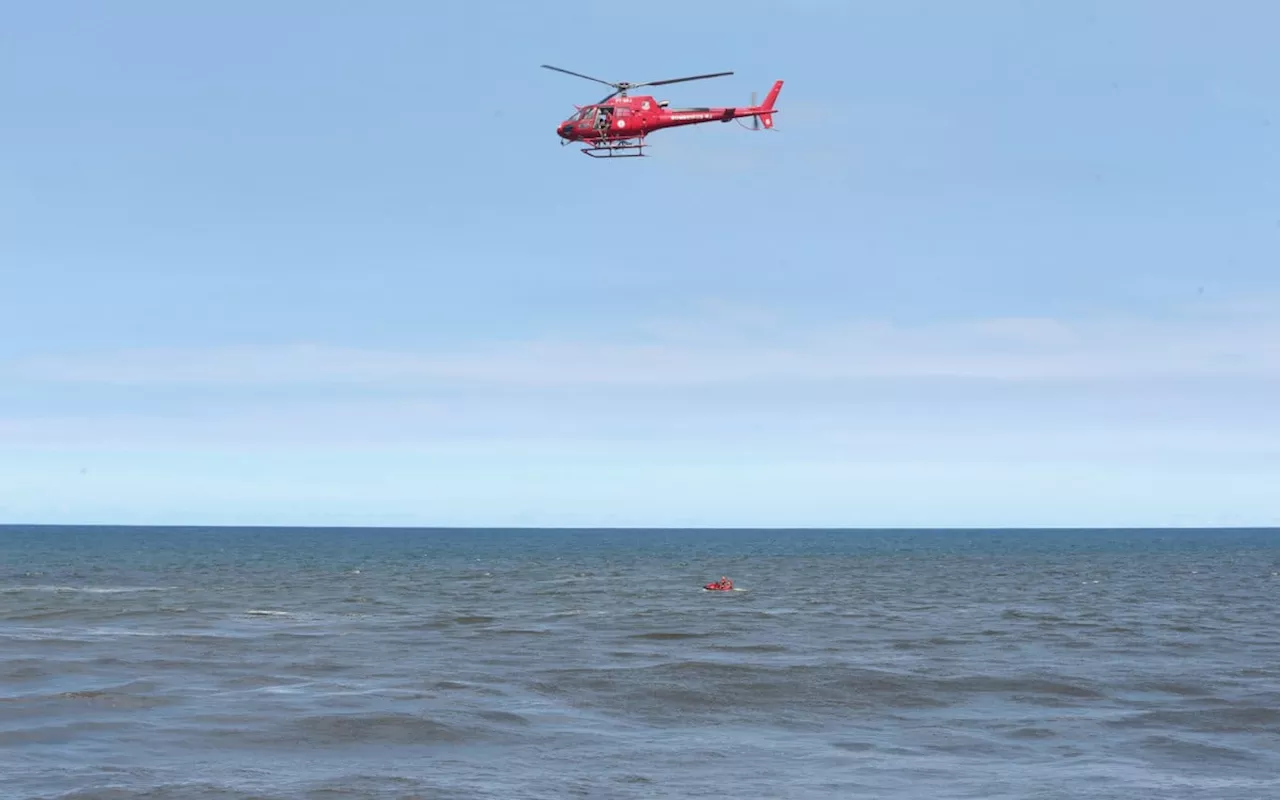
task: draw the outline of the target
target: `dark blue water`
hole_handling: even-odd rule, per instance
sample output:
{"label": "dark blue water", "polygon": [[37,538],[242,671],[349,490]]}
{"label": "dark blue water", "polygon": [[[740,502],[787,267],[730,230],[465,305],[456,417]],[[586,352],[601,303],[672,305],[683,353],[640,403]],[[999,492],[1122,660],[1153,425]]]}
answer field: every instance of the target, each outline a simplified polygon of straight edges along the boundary
{"label": "dark blue water", "polygon": [[[407,531],[371,530],[0,528],[0,771],[3,797],[344,798],[685,798],[698,795],[793,798],[1280,798],[1280,531],[1006,532],[656,531]],[[747,591],[708,594],[699,587],[722,574]]]}

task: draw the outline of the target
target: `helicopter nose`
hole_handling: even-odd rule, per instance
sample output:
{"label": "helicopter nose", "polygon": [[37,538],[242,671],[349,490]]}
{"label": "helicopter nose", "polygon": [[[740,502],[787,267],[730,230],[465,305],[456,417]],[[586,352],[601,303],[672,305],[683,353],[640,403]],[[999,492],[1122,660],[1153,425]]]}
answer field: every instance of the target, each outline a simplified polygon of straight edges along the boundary
{"label": "helicopter nose", "polygon": [[565,139],[569,139],[572,127],[571,123],[564,123],[558,128],[557,132],[560,137]]}

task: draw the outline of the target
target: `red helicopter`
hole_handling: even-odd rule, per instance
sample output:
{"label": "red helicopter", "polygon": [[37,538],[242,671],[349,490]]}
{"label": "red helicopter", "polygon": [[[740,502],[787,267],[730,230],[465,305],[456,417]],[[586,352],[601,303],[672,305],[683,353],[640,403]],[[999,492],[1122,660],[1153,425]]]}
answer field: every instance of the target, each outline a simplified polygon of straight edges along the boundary
{"label": "red helicopter", "polygon": [[749,107],[709,108],[705,107],[670,109],[667,101],[658,101],[652,96],[628,96],[628,90],[642,87],[663,85],[730,75],[735,73],[724,72],[642,83],[610,82],[544,64],[542,67],[613,87],[613,92],[595,104],[575,107],[579,112],[561,123],[556,130],[564,145],[577,141],[587,145],[582,152],[593,157],[644,157],[645,137],[654,130],[716,121],[723,122],[750,117],[753,129],[758,131],[762,122],[765,129],[773,129],[774,105],[784,82],[776,81],[761,106],[756,106],[754,93]]}

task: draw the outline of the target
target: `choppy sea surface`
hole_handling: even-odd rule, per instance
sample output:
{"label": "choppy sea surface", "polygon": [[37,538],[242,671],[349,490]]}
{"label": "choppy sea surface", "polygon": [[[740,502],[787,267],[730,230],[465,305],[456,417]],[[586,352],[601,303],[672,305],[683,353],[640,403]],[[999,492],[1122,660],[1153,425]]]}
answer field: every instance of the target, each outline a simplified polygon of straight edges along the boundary
{"label": "choppy sea surface", "polygon": [[[1280,798],[1280,531],[508,531],[50,528],[0,527],[0,795],[7,798],[685,798],[707,795],[746,798],[1242,798]],[[747,591],[711,593],[700,587],[723,574]]]}

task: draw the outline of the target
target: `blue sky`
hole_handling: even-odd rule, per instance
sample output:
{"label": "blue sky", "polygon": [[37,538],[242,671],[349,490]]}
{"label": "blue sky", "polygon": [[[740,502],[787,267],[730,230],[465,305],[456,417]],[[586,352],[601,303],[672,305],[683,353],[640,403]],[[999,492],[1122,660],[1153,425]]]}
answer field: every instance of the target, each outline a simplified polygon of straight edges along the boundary
{"label": "blue sky", "polygon": [[[1280,524],[1280,87],[1280,7],[1268,2],[887,3],[739,0],[632,4],[279,2],[11,4],[0,21],[0,521],[225,524],[999,526]],[[735,76],[661,88],[673,105],[740,105],[783,78],[776,133],[717,124],[654,134],[651,159],[597,162],[557,143],[554,126],[601,87],[537,67],[544,62],[611,80],[645,81],[729,69]]]}

